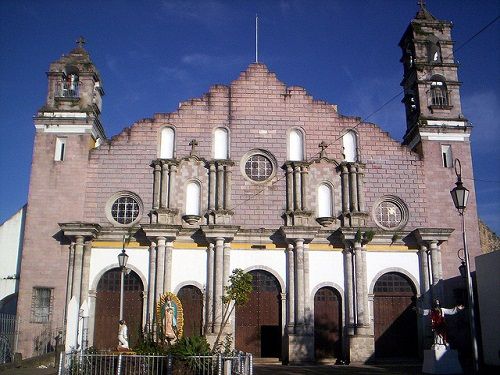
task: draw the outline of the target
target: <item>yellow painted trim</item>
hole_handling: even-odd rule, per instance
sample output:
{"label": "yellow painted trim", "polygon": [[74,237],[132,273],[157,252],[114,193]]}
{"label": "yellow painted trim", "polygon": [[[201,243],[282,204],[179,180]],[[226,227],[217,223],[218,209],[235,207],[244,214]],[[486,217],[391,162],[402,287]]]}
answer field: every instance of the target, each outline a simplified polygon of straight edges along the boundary
{"label": "yellow painted trim", "polygon": [[337,251],[341,251],[344,249],[331,246],[333,245],[325,244],[309,244],[309,250],[315,250],[313,251],[320,250]]}
{"label": "yellow painted trim", "polygon": [[182,242],[178,242],[174,241],[173,246],[176,249],[206,249],[206,246],[202,245],[198,245],[197,243],[192,242],[188,243]]}
{"label": "yellow painted trim", "polygon": [[366,250],[369,251],[383,251],[387,252],[406,251],[417,251],[416,249],[412,249],[407,246],[403,245],[366,245]]}
{"label": "yellow painted trim", "polygon": [[[98,247],[113,248],[122,248],[122,242],[120,241],[93,241],[92,246],[94,248]],[[149,248],[146,246],[140,245],[140,243],[135,241],[131,241],[131,242],[126,244],[124,248]]]}

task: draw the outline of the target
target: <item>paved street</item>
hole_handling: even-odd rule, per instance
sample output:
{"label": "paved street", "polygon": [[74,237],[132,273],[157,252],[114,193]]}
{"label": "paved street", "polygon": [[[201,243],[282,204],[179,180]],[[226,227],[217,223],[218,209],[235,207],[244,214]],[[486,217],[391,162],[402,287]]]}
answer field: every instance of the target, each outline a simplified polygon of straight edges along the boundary
{"label": "paved street", "polygon": [[342,366],[328,365],[306,366],[292,366],[270,365],[256,364],[254,367],[254,375],[286,375],[290,374],[299,375],[351,375],[374,374],[414,375],[421,374],[421,365],[375,365],[371,366],[365,365],[356,365]]}

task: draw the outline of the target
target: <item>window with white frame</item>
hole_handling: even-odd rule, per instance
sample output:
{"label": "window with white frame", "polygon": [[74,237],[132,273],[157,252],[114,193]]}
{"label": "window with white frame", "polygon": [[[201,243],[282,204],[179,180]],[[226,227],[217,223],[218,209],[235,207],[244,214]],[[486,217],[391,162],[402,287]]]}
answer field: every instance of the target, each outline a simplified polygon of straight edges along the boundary
{"label": "window with white frame", "polygon": [[294,129],[289,132],[288,157],[288,161],[300,161],[304,160],[304,139],[303,134],[299,129]]}
{"label": "window with white frame", "polygon": [[214,159],[228,159],[229,155],[229,150],[228,133],[227,129],[223,128],[217,128],[214,132]]}
{"label": "window with white frame", "polygon": [[333,217],[333,197],[331,184],[323,183],[318,186],[317,195],[317,217]]}
{"label": "window with white frame", "polygon": [[199,182],[192,181],[187,184],[186,191],[186,196],[185,215],[193,215],[200,216],[200,196],[201,188]]}
{"label": "window with white frame", "polygon": [[343,150],[344,161],[349,162],[356,162],[358,158],[357,151],[357,137],[355,132],[353,131],[348,131],[348,132],[344,134],[342,138]]}
{"label": "window with white frame", "polygon": [[56,140],[55,150],[54,159],[56,161],[63,161],[65,158],[66,147],[66,143],[67,139],[62,137],[57,137]]}
{"label": "window with white frame", "polygon": [[453,161],[451,145],[441,145],[442,163],[443,167],[448,168],[452,168],[453,166]]}
{"label": "window with white frame", "polygon": [[42,287],[34,287],[32,297],[31,321],[35,323],[45,323],[50,321],[51,313],[52,313],[53,297],[52,288]]}
{"label": "window with white frame", "polygon": [[164,127],[161,132],[160,153],[160,159],[171,159],[174,157],[175,135],[174,129],[170,127]]}

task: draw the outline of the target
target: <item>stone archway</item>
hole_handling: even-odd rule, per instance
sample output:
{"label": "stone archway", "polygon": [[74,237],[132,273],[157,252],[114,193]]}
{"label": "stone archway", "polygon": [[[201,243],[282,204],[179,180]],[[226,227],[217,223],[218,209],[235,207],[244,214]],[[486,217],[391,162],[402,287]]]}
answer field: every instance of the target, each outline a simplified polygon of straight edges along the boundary
{"label": "stone archway", "polygon": [[[121,270],[118,268],[114,268],[104,273],[100,279],[96,291],[96,302],[94,324],[94,346],[98,349],[116,349],[117,343],[120,297]],[[125,275],[124,294],[124,318],[127,323],[130,348],[134,346],[138,343],[142,329],[143,299],[144,286],[138,274],[132,271],[127,275]]]}
{"label": "stone archway", "polygon": [[183,334],[185,337],[200,336],[202,335],[203,319],[203,295],[199,288],[193,285],[185,285],[179,289],[177,295],[182,304],[184,317],[184,323]]}
{"label": "stone archway", "polygon": [[389,272],[382,275],[376,282],[373,289],[374,295],[374,301],[373,305],[374,315],[375,355],[378,358],[414,358],[418,356],[418,342],[417,315],[415,310],[416,292],[415,287],[409,278],[401,273],[395,272]]}
{"label": "stone archway", "polygon": [[281,345],[282,341],[281,324],[281,290],[279,282],[271,273],[261,270],[253,270],[249,272],[252,276],[253,290],[249,302],[244,306],[237,306],[235,315],[236,347],[240,350],[252,353],[256,357],[272,357],[277,358],[281,357]]}
{"label": "stone archway", "polygon": [[315,355],[316,360],[331,358],[342,358],[342,304],[340,292],[331,287],[322,287],[315,293],[314,300],[314,333]]}

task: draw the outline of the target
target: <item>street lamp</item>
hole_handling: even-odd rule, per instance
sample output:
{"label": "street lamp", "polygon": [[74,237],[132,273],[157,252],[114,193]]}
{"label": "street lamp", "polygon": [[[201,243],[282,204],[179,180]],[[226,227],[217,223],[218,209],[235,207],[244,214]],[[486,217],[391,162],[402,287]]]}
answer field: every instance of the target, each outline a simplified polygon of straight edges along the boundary
{"label": "street lamp", "polygon": [[126,270],[127,261],[129,256],[126,254],[125,249],[125,236],[123,236],[123,240],[122,251],[118,256],[118,261],[121,271],[120,297],[120,307],[119,320],[123,320],[123,313],[124,291],[124,278]]}
{"label": "street lamp", "polygon": [[467,273],[465,262],[465,259],[463,255],[461,257],[460,253],[462,252],[463,254],[464,250],[463,248],[460,248],[457,253],[457,255],[461,262],[461,265],[458,267],[459,271],[460,274],[463,279],[466,279]]}
{"label": "street lamp", "polygon": [[471,336],[473,353],[474,374],[479,372],[479,366],[478,349],[474,313],[474,294],[470,269],[469,254],[468,254],[466,233],[465,224],[465,217],[464,213],[466,209],[469,194],[469,190],[464,187],[461,178],[461,164],[459,159],[455,159],[454,166],[457,177],[456,187],[450,191],[454,204],[462,220],[462,228],[463,244],[464,260],[462,260],[462,264],[458,269],[465,267],[465,272],[467,280],[467,291],[469,307],[470,332]]}

